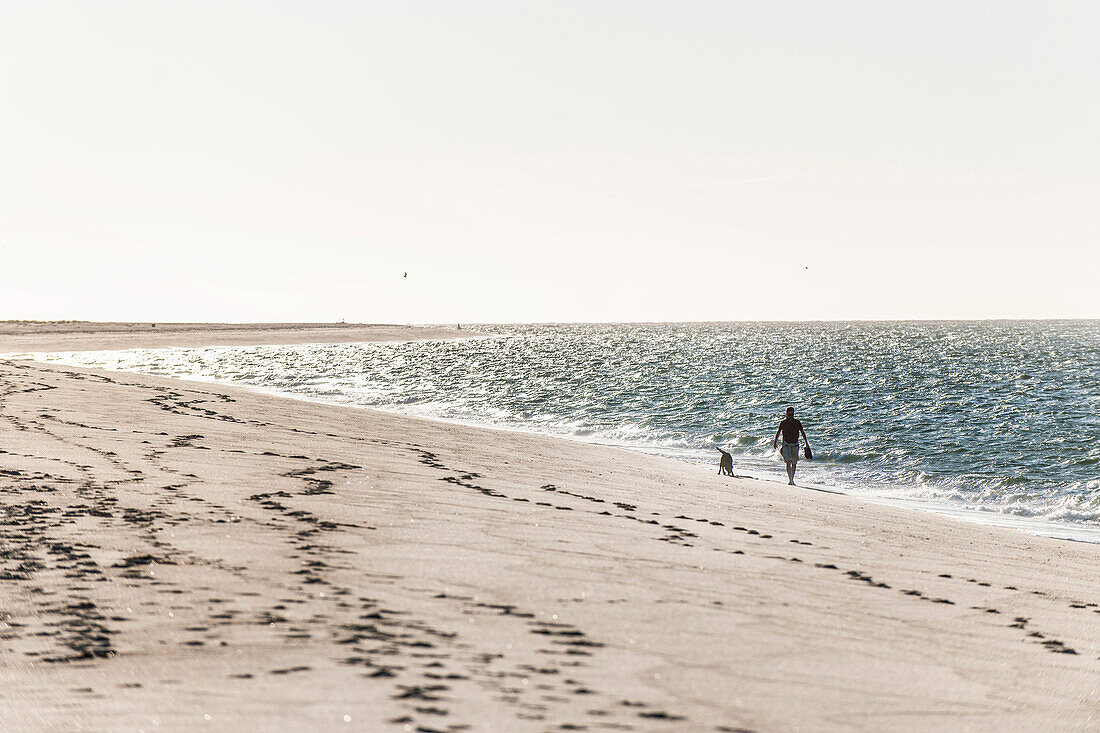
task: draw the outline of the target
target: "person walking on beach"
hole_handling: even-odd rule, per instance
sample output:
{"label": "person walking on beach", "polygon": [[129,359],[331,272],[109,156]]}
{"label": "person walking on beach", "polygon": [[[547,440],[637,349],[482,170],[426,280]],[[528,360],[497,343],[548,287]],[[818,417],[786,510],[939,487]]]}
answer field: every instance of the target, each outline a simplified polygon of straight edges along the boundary
{"label": "person walking on beach", "polygon": [[786,468],[789,480],[789,485],[795,485],[794,478],[799,456],[799,446],[798,437],[800,433],[809,447],[808,438],[805,433],[801,422],[794,417],[794,407],[786,407],[786,417],[779,425],[773,444],[773,450],[777,447],[780,433],[783,437],[783,444],[781,450],[781,455],[786,464]]}

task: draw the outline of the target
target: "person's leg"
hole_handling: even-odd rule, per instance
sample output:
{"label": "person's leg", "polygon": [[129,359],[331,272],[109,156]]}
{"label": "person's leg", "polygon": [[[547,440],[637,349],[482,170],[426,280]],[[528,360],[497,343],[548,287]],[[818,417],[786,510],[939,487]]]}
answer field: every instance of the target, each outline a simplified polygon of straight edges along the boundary
{"label": "person's leg", "polygon": [[794,485],[794,463],[791,461],[786,461],[786,468],[789,481],[789,485]]}
{"label": "person's leg", "polygon": [[797,467],[797,455],[794,460],[790,464],[789,474],[790,482],[790,486],[795,484],[794,478]]}

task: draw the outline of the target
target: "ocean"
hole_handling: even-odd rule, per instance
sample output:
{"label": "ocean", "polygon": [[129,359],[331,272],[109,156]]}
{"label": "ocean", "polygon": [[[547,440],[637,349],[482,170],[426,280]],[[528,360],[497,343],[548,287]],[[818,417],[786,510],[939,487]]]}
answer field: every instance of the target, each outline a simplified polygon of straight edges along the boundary
{"label": "ocean", "polygon": [[48,361],[240,385],[301,398],[566,437],[643,451],[717,467],[719,446],[733,454],[735,473],[786,482],[784,468],[771,444],[785,407],[794,406],[813,447],[814,460],[799,462],[797,481],[807,487],[856,493],[877,499],[1070,538],[1100,541],[1100,321],[864,322],[481,325],[466,326],[488,336],[463,340],[358,344],[156,349],[35,355]]}

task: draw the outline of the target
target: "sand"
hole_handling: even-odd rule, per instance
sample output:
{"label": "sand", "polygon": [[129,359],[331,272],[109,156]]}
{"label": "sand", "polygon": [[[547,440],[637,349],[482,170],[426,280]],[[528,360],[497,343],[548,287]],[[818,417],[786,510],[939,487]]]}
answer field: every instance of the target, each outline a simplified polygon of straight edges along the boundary
{"label": "sand", "polygon": [[27,362],[0,362],[0,723],[3,730],[695,731],[1094,730],[1100,727],[1100,547],[1033,536],[771,482],[722,477],[705,468],[605,447],[285,399],[228,387]]}
{"label": "sand", "polygon": [[79,351],[111,349],[287,344],[318,343],[342,343],[466,337],[476,335],[472,332],[438,327],[340,323],[322,324],[298,323],[269,324],[149,323],[109,323],[74,321],[0,321],[0,353],[20,353],[54,351]]}

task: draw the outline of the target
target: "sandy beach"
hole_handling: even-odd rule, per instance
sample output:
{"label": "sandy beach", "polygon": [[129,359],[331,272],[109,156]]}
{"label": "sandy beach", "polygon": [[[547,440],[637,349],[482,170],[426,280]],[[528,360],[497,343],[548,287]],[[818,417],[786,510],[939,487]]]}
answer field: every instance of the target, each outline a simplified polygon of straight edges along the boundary
{"label": "sandy beach", "polygon": [[106,323],[79,321],[0,321],[0,354],[6,353],[56,351],[85,351],[107,349],[264,345],[316,343],[342,343],[396,341],[412,339],[453,338],[477,335],[467,331],[443,328],[384,324],[310,323],[217,324],[199,323]]}
{"label": "sandy beach", "polygon": [[[589,731],[910,731],[1097,730],[1100,726],[1100,546],[1038,537],[771,482],[718,476],[712,470],[608,447],[279,398],[230,387],[11,360],[0,362],[0,646],[0,727],[4,730]],[[0,331],[0,351],[25,351],[450,337],[463,333],[387,326],[135,327],[44,328]]]}

